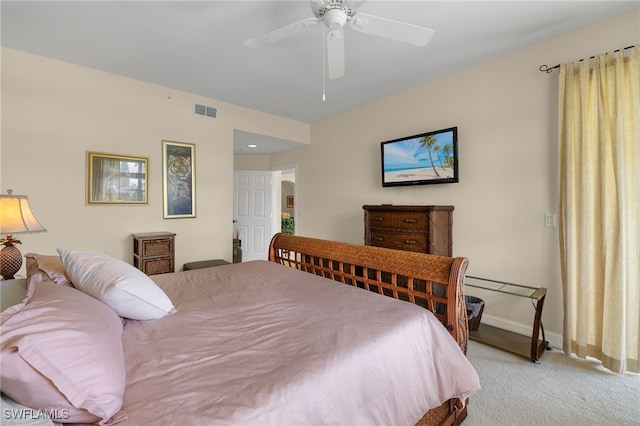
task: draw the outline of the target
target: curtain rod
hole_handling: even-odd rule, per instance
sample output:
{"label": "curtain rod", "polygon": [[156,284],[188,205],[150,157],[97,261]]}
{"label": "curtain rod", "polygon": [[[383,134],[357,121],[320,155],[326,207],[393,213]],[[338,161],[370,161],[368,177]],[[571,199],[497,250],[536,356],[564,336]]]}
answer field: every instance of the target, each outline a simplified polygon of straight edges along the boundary
{"label": "curtain rod", "polygon": [[[550,73],[555,69],[559,68],[561,64],[556,65],[552,67],[548,67],[546,64],[539,66],[539,70],[543,72]],[[636,47],[632,45],[633,46],[628,46],[622,49],[618,49],[613,52],[620,52],[621,50],[625,50],[630,49]],[[595,57],[596,56],[592,56],[588,59],[594,59]],[[584,59],[580,59],[581,62]]]}

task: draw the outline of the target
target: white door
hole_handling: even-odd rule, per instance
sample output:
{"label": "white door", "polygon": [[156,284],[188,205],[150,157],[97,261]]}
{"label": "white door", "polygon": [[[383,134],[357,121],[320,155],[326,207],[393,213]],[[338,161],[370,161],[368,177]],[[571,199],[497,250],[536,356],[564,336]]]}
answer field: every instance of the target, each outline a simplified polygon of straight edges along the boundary
{"label": "white door", "polygon": [[273,220],[273,208],[274,186],[273,172],[263,171],[248,171],[236,170],[234,174],[234,215],[235,225],[240,237],[243,255],[241,261],[260,260],[267,260],[269,243],[274,233],[272,224]]}

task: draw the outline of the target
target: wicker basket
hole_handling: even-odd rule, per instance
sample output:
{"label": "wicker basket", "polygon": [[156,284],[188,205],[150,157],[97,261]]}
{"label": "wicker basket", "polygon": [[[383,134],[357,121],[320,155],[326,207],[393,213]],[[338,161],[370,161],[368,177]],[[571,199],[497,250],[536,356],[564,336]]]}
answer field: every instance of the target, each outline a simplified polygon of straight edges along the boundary
{"label": "wicker basket", "polygon": [[482,299],[475,297],[466,295],[465,298],[466,308],[467,310],[468,324],[469,331],[477,331],[479,327],[485,303]]}

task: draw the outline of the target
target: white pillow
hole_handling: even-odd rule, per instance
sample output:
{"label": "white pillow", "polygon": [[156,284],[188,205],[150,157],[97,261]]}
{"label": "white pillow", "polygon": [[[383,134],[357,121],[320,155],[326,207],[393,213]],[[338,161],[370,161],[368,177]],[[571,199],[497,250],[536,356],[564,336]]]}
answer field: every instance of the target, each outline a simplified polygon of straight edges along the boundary
{"label": "white pillow", "polygon": [[139,320],[158,319],[175,312],[175,308],[166,294],[145,274],[131,265],[121,260],[99,253],[94,252],[59,248],[58,250],[67,274],[76,288],[96,298],[106,304],[122,317]]}

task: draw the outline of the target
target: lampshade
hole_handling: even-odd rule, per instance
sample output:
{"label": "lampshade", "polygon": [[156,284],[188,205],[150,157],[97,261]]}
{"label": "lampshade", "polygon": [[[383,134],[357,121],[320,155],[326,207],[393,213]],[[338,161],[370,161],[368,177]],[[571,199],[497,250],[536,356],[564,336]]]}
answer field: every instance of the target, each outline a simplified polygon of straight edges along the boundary
{"label": "lampshade", "polygon": [[12,191],[8,190],[8,195],[0,195],[0,234],[7,234],[6,239],[0,240],[0,244],[5,246],[0,252],[0,275],[5,279],[12,279],[22,265],[22,255],[15,245],[21,242],[13,238],[11,234],[46,232],[46,230],[37,220],[31,210],[27,196],[19,195],[11,195]]}

